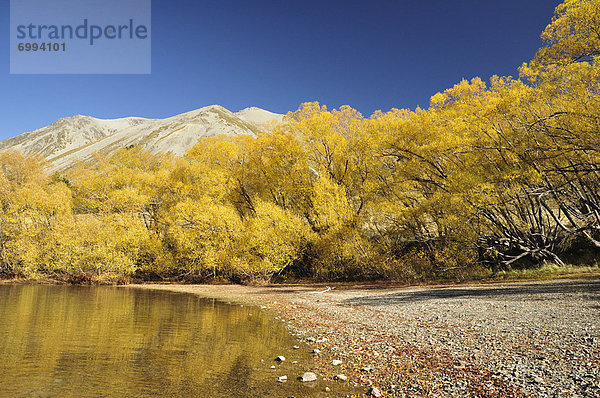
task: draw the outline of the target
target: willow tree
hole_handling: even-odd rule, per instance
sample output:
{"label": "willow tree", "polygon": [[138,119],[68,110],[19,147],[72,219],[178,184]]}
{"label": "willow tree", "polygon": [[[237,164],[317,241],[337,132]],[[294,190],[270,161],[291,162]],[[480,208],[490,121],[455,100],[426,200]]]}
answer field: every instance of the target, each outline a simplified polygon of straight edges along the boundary
{"label": "willow tree", "polygon": [[42,274],[44,270],[53,267],[52,257],[54,252],[54,231],[57,226],[72,220],[71,203],[71,194],[69,189],[64,183],[51,180],[44,171],[45,163],[40,157],[26,157],[16,152],[0,153],[0,263],[4,272],[13,272],[32,277]]}
{"label": "willow tree", "polygon": [[538,64],[567,64],[573,62],[583,61],[592,62],[594,57],[600,55],[600,0],[566,0],[555,8],[555,14],[551,23],[546,28],[540,37],[548,44],[535,55],[534,62]]}

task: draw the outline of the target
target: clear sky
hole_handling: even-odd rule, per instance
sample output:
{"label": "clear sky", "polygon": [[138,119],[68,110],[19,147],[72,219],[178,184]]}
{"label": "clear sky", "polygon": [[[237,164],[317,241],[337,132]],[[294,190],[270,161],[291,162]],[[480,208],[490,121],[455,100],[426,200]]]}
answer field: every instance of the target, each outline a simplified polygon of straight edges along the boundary
{"label": "clear sky", "polygon": [[427,107],[431,95],[450,87],[464,78],[480,77],[487,79],[493,75],[516,75],[518,66],[531,58],[542,44],[539,35],[552,18],[554,8],[561,2],[553,0],[319,0],[235,0],[152,0],[152,73],[148,75],[9,75],[9,0],[2,0],[0,8],[0,29],[6,36],[0,43],[0,140],[45,126],[62,117],[81,114],[104,118],[132,116],[163,118],[213,104],[220,104],[233,111],[252,106],[282,113],[296,109],[303,102],[316,100],[334,109],[347,103],[367,116],[379,109]]}

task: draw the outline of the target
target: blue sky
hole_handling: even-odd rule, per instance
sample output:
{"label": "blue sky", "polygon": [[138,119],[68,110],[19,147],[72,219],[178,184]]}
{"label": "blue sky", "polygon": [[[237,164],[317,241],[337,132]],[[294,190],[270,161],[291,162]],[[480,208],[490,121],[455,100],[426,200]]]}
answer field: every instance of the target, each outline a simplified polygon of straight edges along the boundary
{"label": "blue sky", "polygon": [[0,9],[0,30],[7,35],[0,43],[0,140],[47,125],[61,117],[82,114],[103,118],[134,116],[161,118],[213,104],[220,104],[233,111],[250,106],[255,106],[281,113],[296,109],[303,102],[316,100],[334,109],[347,103],[367,116],[379,109],[427,107],[431,95],[450,87],[464,78],[479,76],[486,79],[493,75],[516,75],[518,66],[531,58],[542,43],[538,36],[550,21],[558,1],[542,0],[469,0],[423,1],[391,0],[356,1],[352,0],[252,1],[152,0],[152,73],[148,75],[9,75],[9,0],[3,0]]}

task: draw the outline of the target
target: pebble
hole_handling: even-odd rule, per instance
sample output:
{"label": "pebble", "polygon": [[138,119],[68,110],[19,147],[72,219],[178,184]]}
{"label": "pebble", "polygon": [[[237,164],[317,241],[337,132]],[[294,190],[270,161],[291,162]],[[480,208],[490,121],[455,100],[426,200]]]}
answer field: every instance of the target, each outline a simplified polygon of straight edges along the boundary
{"label": "pebble", "polygon": [[277,356],[275,359],[275,361],[282,362],[286,360],[287,359],[283,356]]}
{"label": "pebble", "polygon": [[312,382],[317,381],[317,377],[315,373],[311,372],[305,372],[299,380],[299,381],[304,382]]}
{"label": "pebble", "polygon": [[[360,291],[344,293],[330,302],[317,306],[312,302],[302,303],[302,309],[285,316],[297,316],[300,321],[292,330],[299,331],[301,336],[315,336],[304,340],[312,343],[325,341],[320,336],[327,335],[331,343],[326,349],[344,362],[348,368],[361,371],[360,384],[366,388],[370,379],[387,387],[395,384],[394,396],[422,396],[425,390],[432,396],[473,396],[600,397],[600,315],[597,294],[600,289],[600,281],[582,281],[522,282],[518,284],[474,286],[460,286],[448,288],[412,288],[381,293]],[[431,366],[441,366],[440,372],[430,372]],[[306,325],[306,320],[320,321]],[[319,308],[313,314],[312,307]]]}
{"label": "pebble", "polygon": [[348,380],[348,378],[347,376],[342,374],[339,374],[333,377],[335,378],[333,379],[338,380],[344,382]]}
{"label": "pebble", "polygon": [[287,376],[285,375],[283,376],[279,376],[277,381],[281,383],[286,382],[287,380]]}
{"label": "pebble", "polygon": [[381,397],[382,395],[381,391],[377,388],[376,387],[372,387],[367,391],[367,395],[369,396],[376,397]]}
{"label": "pebble", "polygon": [[332,365],[337,366],[342,364],[342,361],[340,360],[333,360],[332,363]]}

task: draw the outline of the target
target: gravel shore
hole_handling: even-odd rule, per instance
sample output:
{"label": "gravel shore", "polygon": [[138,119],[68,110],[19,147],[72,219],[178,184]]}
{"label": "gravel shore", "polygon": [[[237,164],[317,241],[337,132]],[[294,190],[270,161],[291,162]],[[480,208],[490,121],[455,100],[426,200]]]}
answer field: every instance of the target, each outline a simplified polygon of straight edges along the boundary
{"label": "gravel shore", "polygon": [[[287,323],[291,331],[301,339],[310,341],[318,351],[315,372],[321,377],[333,378],[340,373],[349,377],[346,383],[358,383],[366,391],[372,386],[380,390],[383,396],[566,397],[600,397],[600,280],[586,280],[463,286],[455,287],[400,288],[364,285],[330,285],[331,289],[323,285],[280,285],[255,287],[231,285],[144,285],[140,287],[192,293],[233,302],[249,303],[259,305]],[[332,360],[341,360],[341,364],[332,365]]]}

